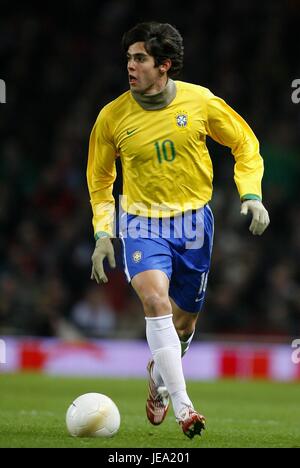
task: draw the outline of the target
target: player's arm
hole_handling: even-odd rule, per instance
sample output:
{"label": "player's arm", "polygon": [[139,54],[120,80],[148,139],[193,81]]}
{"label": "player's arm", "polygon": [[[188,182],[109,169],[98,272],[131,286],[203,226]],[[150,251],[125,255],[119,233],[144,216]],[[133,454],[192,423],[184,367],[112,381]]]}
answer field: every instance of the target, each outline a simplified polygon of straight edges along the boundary
{"label": "player's arm", "polygon": [[207,132],[214,140],[223,145],[230,147],[235,160],[234,174],[234,178],[240,197],[242,203],[241,210],[241,214],[247,215],[248,209],[252,214],[252,221],[249,229],[255,235],[261,235],[265,230],[270,222],[268,213],[262,202],[261,183],[264,169],[263,160],[259,152],[259,142],[251,129],[239,114],[238,114],[223,100],[210,93],[207,102]]}
{"label": "player's arm", "polygon": [[116,158],[116,149],[113,143],[108,123],[108,119],[105,111],[101,111],[91,133],[89,144],[89,148],[87,172],[87,180],[93,214],[93,225],[96,244],[92,259],[92,270],[91,279],[95,279],[98,283],[107,281],[103,266],[103,262],[106,256],[111,267],[115,268],[115,260],[113,246],[110,239],[113,235],[115,204],[112,192],[116,174],[115,160]]}

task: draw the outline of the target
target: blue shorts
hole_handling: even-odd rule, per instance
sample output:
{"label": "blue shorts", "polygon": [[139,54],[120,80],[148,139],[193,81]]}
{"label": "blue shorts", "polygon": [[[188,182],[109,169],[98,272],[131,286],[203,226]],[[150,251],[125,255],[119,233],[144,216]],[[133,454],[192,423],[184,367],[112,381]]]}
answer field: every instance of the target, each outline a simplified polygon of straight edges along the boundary
{"label": "blue shorts", "polygon": [[187,312],[196,313],[200,311],[203,305],[211,259],[214,225],[213,214],[208,204],[197,210],[192,210],[170,218],[149,218],[123,213],[120,222],[120,236],[123,247],[123,261],[125,273],[129,283],[135,275],[141,272],[154,269],[164,271],[170,281],[169,295],[180,308]]}

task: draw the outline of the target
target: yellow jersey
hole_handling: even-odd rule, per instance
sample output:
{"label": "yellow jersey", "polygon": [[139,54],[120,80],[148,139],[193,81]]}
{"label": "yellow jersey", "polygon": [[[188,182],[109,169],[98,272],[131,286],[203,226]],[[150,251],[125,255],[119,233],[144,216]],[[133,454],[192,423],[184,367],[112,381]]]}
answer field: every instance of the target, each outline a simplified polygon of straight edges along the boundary
{"label": "yellow jersey", "polygon": [[105,232],[112,236],[115,204],[112,192],[116,174],[115,160],[119,156],[122,164],[123,180],[123,190],[122,209],[128,213],[155,217],[175,215],[188,209],[197,209],[206,204],[212,197],[213,166],[206,144],[207,135],[220,144],[230,147],[235,160],[234,178],[240,197],[261,198],[261,182],[263,174],[263,161],[260,155],[258,140],[246,122],[223,100],[204,87],[176,80],[176,96],[170,104],[158,110],[145,110],[133,97],[130,91],[124,93],[101,110],[90,135],[87,175],[88,184],[93,212],[93,225],[96,238],[98,233]]}

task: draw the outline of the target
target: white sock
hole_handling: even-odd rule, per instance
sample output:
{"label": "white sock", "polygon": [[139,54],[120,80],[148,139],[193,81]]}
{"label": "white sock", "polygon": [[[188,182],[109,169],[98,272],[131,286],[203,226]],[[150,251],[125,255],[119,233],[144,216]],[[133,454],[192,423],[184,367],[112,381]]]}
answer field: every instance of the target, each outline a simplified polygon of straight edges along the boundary
{"label": "white sock", "polygon": [[[152,372],[152,376],[157,386],[164,386],[164,383],[162,378],[159,372],[157,365],[154,364]],[[181,357],[183,357],[185,355],[189,348],[194,335],[194,332],[191,332],[193,333],[189,336],[188,340],[184,341],[180,340],[181,346]]]}
{"label": "white sock", "polygon": [[148,344],[152,353],[155,365],[170,395],[172,401],[175,417],[179,419],[180,411],[185,405],[193,406],[187,394],[185,381],[182,368],[181,357],[181,348],[180,341],[174,326],[172,318],[172,314],[159,317],[146,317],[146,333]]}

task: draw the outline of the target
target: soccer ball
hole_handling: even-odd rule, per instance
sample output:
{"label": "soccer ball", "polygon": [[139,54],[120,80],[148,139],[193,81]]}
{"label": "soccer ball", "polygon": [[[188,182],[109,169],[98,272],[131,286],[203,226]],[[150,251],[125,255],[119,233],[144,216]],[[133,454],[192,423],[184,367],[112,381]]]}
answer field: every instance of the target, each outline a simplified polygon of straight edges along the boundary
{"label": "soccer ball", "polygon": [[75,399],[68,409],[66,415],[66,423],[68,431],[73,437],[111,437],[116,434],[120,426],[120,414],[118,409],[114,402],[107,396],[99,393],[86,393]]}

